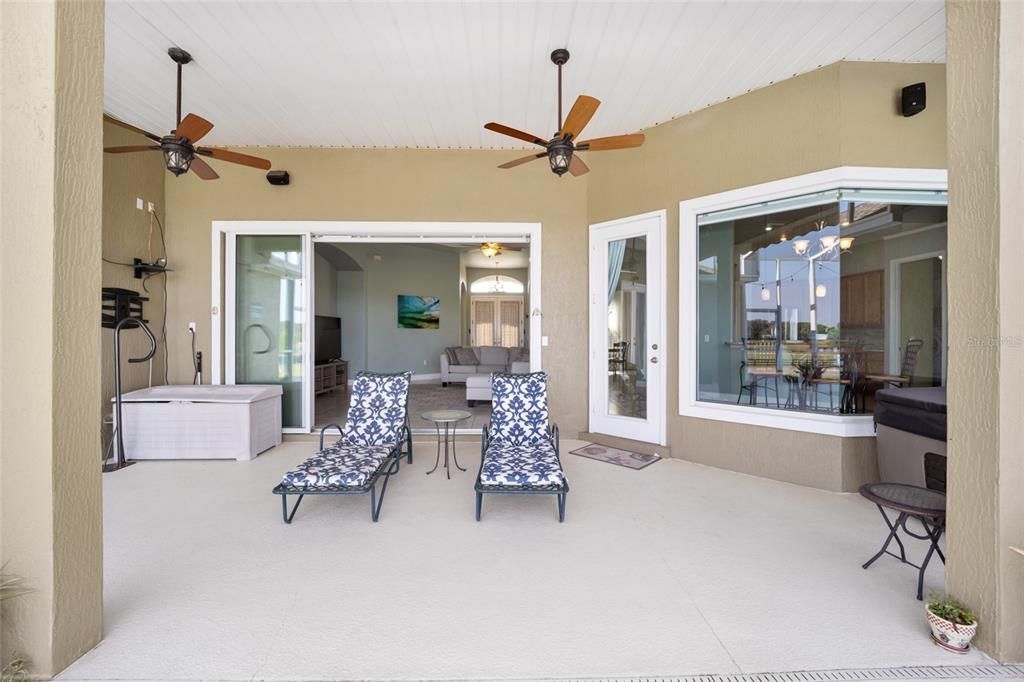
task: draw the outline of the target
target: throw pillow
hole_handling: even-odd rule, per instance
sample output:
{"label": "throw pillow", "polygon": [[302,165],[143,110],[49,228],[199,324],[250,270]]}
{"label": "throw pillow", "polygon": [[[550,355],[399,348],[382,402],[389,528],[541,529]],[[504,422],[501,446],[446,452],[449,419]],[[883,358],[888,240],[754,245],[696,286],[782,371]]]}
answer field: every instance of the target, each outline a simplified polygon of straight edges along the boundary
{"label": "throw pillow", "polygon": [[449,365],[458,365],[458,360],[455,347],[446,347],[445,351],[447,355]]}
{"label": "throw pillow", "polygon": [[457,362],[455,364],[464,366],[480,364],[478,360],[475,351],[471,348],[459,347],[455,349],[456,358]]}

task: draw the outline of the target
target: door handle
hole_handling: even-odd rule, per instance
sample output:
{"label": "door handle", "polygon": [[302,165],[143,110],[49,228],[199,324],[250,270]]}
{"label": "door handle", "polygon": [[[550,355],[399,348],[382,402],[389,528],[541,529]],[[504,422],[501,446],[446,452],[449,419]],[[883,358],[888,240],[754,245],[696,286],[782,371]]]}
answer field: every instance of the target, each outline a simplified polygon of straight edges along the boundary
{"label": "door handle", "polygon": [[658,362],[658,358],[656,357],[652,357],[649,361],[653,364],[657,364]]}
{"label": "door handle", "polygon": [[651,346],[652,350],[658,350],[658,343],[657,345],[656,343]]}

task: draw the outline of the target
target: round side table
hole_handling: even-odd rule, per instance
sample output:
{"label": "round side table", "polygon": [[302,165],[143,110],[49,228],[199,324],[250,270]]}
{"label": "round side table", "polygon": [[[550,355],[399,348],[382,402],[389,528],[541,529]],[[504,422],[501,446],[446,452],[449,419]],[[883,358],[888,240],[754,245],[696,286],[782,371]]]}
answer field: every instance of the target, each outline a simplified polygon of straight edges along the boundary
{"label": "round side table", "polygon": [[472,413],[462,410],[447,409],[429,411],[422,414],[422,419],[432,422],[435,426],[438,438],[437,454],[434,467],[426,473],[430,475],[437,470],[440,462],[442,443],[444,448],[444,464],[447,478],[450,480],[449,451],[456,467],[462,471],[466,471],[457,461],[455,446],[455,428],[458,423],[470,418]]}

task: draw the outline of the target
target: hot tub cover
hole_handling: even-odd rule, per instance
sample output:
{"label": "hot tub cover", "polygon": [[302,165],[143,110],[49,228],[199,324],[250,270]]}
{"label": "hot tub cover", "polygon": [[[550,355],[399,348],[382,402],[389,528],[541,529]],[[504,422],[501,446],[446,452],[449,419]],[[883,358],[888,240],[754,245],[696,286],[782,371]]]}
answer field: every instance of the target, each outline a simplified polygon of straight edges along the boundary
{"label": "hot tub cover", "polygon": [[194,402],[217,403],[250,403],[282,395],[283,390],[281,385],[193,385],[162,385],[131,391],[122,395],[122,402]]}
{"label": "hot tub cover", "polygon": [[947,436],[947,411],[945,387],[931,387],[927,388],[894,388],[879,390],[875,395],[876,402],[874,412],[875,423],[937,440],[945,441]]}

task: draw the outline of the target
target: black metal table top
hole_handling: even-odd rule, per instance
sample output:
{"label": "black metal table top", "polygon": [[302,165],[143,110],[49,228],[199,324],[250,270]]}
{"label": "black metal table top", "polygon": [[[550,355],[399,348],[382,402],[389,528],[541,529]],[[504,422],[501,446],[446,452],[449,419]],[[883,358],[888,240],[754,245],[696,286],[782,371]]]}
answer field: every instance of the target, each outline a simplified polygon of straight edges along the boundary
{"label": "black metal table top", "polygon": [[882,483],[864,484],[860,489],[860,494],[876,504],[913,515],[935,518],[944,517],[946,512],[946,495],[941,492],[922,487],[898,483]]}

